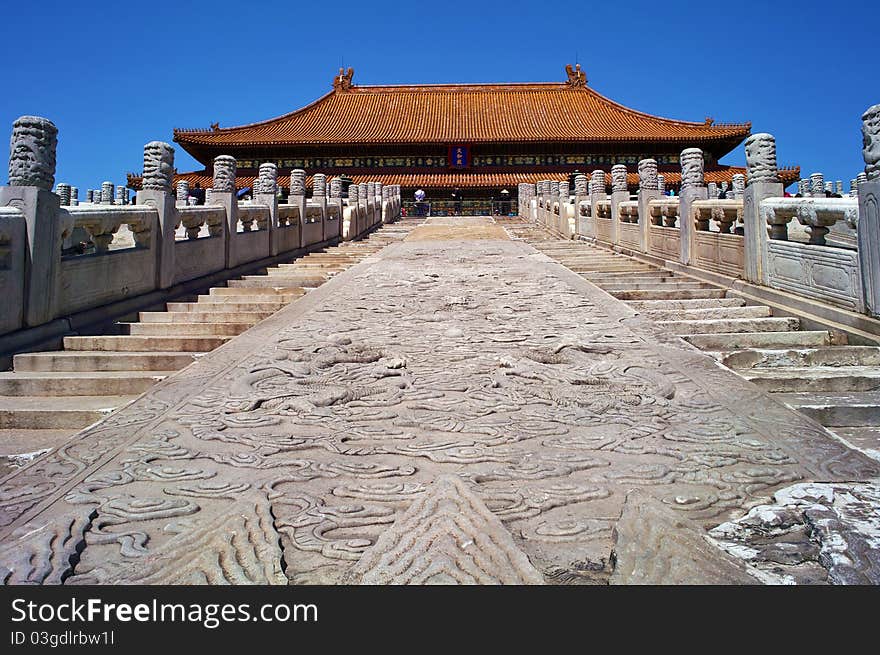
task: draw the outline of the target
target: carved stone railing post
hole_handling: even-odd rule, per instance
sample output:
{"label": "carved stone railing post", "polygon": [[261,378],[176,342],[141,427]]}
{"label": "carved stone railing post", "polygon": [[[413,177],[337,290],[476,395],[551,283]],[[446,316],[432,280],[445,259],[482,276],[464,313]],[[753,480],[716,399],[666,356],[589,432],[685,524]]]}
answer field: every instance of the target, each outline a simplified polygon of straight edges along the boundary
{"label": "carved stone railing post", "polygon": [[343,213],[342,196],[342,181],[338,178],[333,178],[327,186],[328,193],[327,202],[327,220],[325,220],[325,239],[339,239],[342,234]]}
{"label": "carved stone railing post", "polygon": [[154,207],[158,212],[158,229],[157,246],[158,250],[157,275],[157,286],[162,289],[173,286],[176,266],[175,257],[175,232],[180,220],[176,210],[172,187],[174,171],[174,148],[167,143],[156,141],[144,145],[142,189],[137,192],[136,204]]}
{"label": "carved stone railing post", "polygon": [[69,206],[71,203],[71,186],[67,184],[63,183],[59,183],[56,188],[56,193],[59,197],[60,205],[63,206]]}
{"label": "carved stone railing post", "polygon": [[226,214],[225,228],[226,232],[226,267],[231,268],[235,265],[236,253],[236,242],[238,235],[238,204],[236,190],[236,161],[234,157],[227,155],[220,155],[215,157],[213,162],[212,205],[219,205],[224,207]]}
{"label": "carved stone railing post", "polygon": [[314,173],[312,181],[312,195],[309,201],[321,207],[321,216],[322,228],[321,233],[322,241],[327,239],[327,232],[326,228],[327,218],[327,192],[326,175],[322,173]]}
{"label": "carved stone railing post", "polygon": [[694,222],[691,218],[691,208],[695,200],[704,200],[708,198],[708,192],[704,182],[704,158],[702,150],[694,147],[683,150],[680,156],[682,175],[682,182],[680,195],[679,216],[680,244],[681,242],[680,263],[687,265],[690,261],[695,229]]}
{"label": "carved stone railing post", "polygon": [[114,184],[109,181],[103,181],[101,187],[101,193],[100,202],[101,204],[110,205],[114,204]]}
{"label": "carved stone railing post", "polygon": [[22,116],[13,123],[9,161],[9,185],[0,187],[0,207],[14,206],[24,215],[27,253],[24,268],[24,301],[23,320],[26,326],[36,326],[55,318],[60,286],[60,265],[64,226],[59,219],[60,197],[53,192],[57,143],[57,127],[45,117]]}
{"label": "carved stone railing post", "polygon": [[574,205],[575,219],[575,233],[583,236],[587,236],[587,225],[586,218],[582,213],[582,207],[589,203],[589,196],[588,179],[586,175],[582,174],[575,175],[574,186],[574,191],[575,201]]}
{"label": "carved stone railing post", "polygon": [[571,238],[571,231],[569,221],[569,205],[570,195],[569,184],[566,180],[560,183],[559,200],[559,212],[557,229],[561,234],[567,238]]}
{"label": "carved stone railing post", "polygon": [[265,226],[259,225],[260,229],[266,229],[269,233],[269,252],[272,256],[279,254],[278,224],[277,166],[270,162],[260,164],[253,197],[255,202],[269,207],[269,219]]}
{"label": "carved stone railing post", "polygon": [[863,152],[866,179],[858,184],[859,219],[857,229],[858,251],[866,306],[869,314],[875,317],[880,317],[880,103],[869,108],[862,116]]}
{"label": "carved stone railing post", "polygon": [[175,203],[177,207],[186,207],[189,193],[189,184],[187,180],[181,180],[177,182],[176,189],[176,201]]}
{"label": "carved stone railing post", "polygon": [[605,172],[598,169],[591,172],[589,185],[590,203],[590,214],[592,218],[591,222],[595,232],[594,236],[599,237],[597,218],[599,218],[598,203],[607,200]]}
{"label": "carved stone railing post", "polygon": [[362,182],[358,184],[358,202],[362,220],[361,231],[363,233],[372,226],[370,218],[370,214],[367,183]]}
{"label": "carved stone railing post", "polygon": [[783,184],[779,181],[777,167],[775,137],[766,133],[758,133],[750,136],[745,143],[748,177],[748,184],[744,192],[743,213],[744,247],[744,272],[746,280],[756,283],[763,283],[767,266],[768,237],[767,226],[762,217],[760,204],[766,199],[783,195]]}
{"label": "carved stone railing post", "polygon": [[627,179],[627,169],[625,165],[621,164],[615,164],[611,170],[611,181],[612,185],[611,204],[611,234],[613,242],[618,243],[619,241],[620,228],[619,207],[621,203],[629,200],[629,195]]}
{"label": "carved stone railing post", "polygon": [[638,166],[639,180],[638,203],[639,245],[641,251],[646,253],[648,244],[648,231],[650,223],[649,201],[659,197],[657,163],[655,159],[644,159],[639,161]]}
{"label": "carved stone railing post", "polygon": [[288,204],[297,206],[301,223],[300,234],[300,242],[299,247],[302,247],[304,243],[302,225],[304,225],[306,214],[306,171],[302,169],[293,169],[291,173],[290,193],[288,199]]}

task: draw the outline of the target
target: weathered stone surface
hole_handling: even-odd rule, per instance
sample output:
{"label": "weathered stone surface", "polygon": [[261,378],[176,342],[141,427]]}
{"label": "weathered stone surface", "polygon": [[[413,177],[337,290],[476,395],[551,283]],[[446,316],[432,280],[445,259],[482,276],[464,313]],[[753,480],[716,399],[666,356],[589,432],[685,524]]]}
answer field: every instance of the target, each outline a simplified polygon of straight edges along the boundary
{"label": "weathered stone surface", "polygon": [[707,541],[700,526],[644,494],[633,492],[628,496],[621,516],[615,527],[615,569],[611,579],[612,584],[755,584],[759,581],[748,573],[746,565]]}
{"label": "weathered stone surface", "polygon": [[221,155],[214,158],[213,185],[212,187],[215,193],[234,193],[236,189],[236,161],[234,157],[226,155]]}
{"label": "weathered stone surface", "polygon": [[[498,519],[458,476],[444,474],[429,486],[361,558],[345,581],[374,584],[544,584],[544,578],[531,564],[525,554],[516,547],[510,534]],[[403,488],[395,486],[394,491],[403,492]]]}
{"label": "weathered stone surface", "polygon": [[174,147],[164,142],[155,141],[144,145],[144,166],[142,186],[143,190],[151,190],[169,192],[171,191],[174,173]]}
{"label": "weathered stone surface", "polygon": [[[430,564],[444,582],[465,571],[463,554],[503,553],[518,568],[505,570],[520,581],[535,580],[520,551],[547,583],[605,583],[612,574],[612,531],[633,488],[685,520],[675,542],[683,543],[767,500],[781,487],[808,480],[863,480],[880,475],[878,464],[830,437],[821,427],[777,401],[525,243],[501,239],[496,222],[467,218],[464,226],[492,228],[495,239],[461,241],[456,219],[445,219],[446,240],[412,237],[362,261],[190,366],[166,378],[128,406],[0,482],[0,560],[9,580],[78,583],[209,581],[274,582],[281,567],[290,583],[427,580],[420,566]],[[708,556],[690,567],[689,583],[719,581],[717,560]],[[448,540],[456,514],[469,518],[476,548]],[[395,570],[388,553],[410,555],[413,566]],[[499,580],[499,567],[486,563],[471,573]],[[408,550],[407,536],[437,534],[437,543],[426,537]]]}
{"label": "weathered stone surface", "polygon": [[804,483],[785,488],[774,494],[774,503],[753,508],[746,516],[713,529],[710,533],[727,551],[762,571],[769,580],[777,583],[820,584],[880,584],[880,481],[875,480],[864,483]]}
{"label": "weathered stone surface", "polygon": [[775,138],[769,133],[758,133],[750,136],[745,143],[745,147],[748,175],[748,183],[766,182],[775,183],[779,181],[778,176]]}
{"label": "weathered stone surface", "polygon": [[658,169],[656,160],[652,159],[643,159],[638,162],[639,184],[640,190],[657,190],[657,174]]}
{"label": "weathered stone surface", "polygon": [[48,119],[35,116],[23,116],[14,121],[10,145],[9,168],[9,186],[34,186],[48,191],[53,188],[56,163],[57,127]]}
{"label": "weathered stone surface", "polygon": [[869,108],[862,116],[863,156],[865,163],[865,174],[868,179],[872,180],[880,178],[880,103]]}

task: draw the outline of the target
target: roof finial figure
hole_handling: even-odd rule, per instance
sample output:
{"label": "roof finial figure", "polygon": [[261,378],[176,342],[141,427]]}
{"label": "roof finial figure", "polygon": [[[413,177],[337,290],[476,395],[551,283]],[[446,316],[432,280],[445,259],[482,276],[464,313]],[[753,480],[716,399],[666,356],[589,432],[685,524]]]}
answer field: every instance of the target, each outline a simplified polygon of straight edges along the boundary
{"label": "roof finial figure", "polygon": [[346,90],[351,88],[352,84],[352,80],[354,72],[353,68],[349,67],[346,72],[343,67],[339,69],[339,74],[334,79],[333,84],[333,88],[337,90]]}
{"label": "roof finial figure", "polygon": [[586,87],[587,81],[586,74],[582,71],[579,62],[574,68],[568,63],[565,68],[568,78],[566,83],[571,87]]}

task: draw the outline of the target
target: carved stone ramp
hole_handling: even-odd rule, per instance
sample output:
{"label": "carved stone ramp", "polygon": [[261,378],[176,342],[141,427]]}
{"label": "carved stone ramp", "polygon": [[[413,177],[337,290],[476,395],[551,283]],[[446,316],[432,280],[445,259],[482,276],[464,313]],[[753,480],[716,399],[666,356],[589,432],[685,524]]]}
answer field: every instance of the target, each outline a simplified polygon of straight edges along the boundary
{"label": "carved stone ramp", "polygon": [[[493,239],[465,240],[404,241],[387,246],[148,390],[145,394],[55,451],[0,481],[0,565],[6,582],[119,583],[288,581],[295,584],[365,581],[534,581],[532,567],[549,583],[607,583],[613,572],[613,535],[628,495],[636,489],[688,521],[677,529],[698,535],[769,501],[776,490],[800,482],[865,480],[880,476],[879,464],[830,437],[822,426],[791,409],[525,243]],[[716,581],[716,569],[695,564],[686,582]]]}
{"label": "carved stone ramp", "polygon": [[525,554],[516,547],[510,534],[479,498],[473,494],[457,476],[444,475],[437,479],[378,540],[362,557],[344,581],[366,584],[544,584],[544,578],[531,564]]}

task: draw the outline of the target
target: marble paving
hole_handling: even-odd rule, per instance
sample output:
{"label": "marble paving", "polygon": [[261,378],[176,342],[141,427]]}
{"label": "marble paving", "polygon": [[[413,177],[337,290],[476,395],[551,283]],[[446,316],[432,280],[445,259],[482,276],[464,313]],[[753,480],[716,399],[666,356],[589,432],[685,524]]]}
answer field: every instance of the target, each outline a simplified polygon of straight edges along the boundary
{"label": "marble paving", "polygon": [[0,481],[0,577],[8,583],[181,583],[294,584],[502,583],[523,584],[668,583],[756,583],[773,581],[731,550],[738,529],[715,530],[745,517],[751,508],[772,503],[774,493],[795,485],[869,480],[880,476],[880,464],[836,441],[822,426],[795,412],[525,243],[509,240],[501,227],[485,218],[429,224],[343,273],[163,382],[58,450]]}

